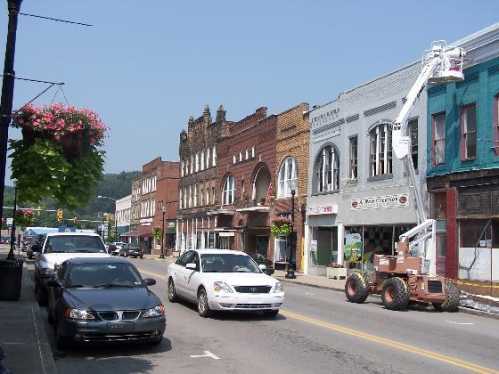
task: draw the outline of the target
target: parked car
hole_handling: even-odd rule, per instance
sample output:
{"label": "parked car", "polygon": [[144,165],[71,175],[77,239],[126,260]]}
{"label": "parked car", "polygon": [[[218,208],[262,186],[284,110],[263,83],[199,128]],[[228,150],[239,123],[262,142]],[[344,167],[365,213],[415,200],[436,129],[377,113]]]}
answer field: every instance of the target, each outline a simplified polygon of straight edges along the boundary
{"label": "parked car", "polygon": [[120,255],[120,252],[123,246],[124,245],[128,243],[120,242],[112,242],[109,246],[110,249],[107,251],[111,253],[109,254],[116,255]]}
{"label": "parked car", "polygon": [[219,310],[228,311],[260,311],[269,316],[277,316],[285,296],[281,282],[263,273],[259,265],[246,253],[238,251],[216,250],[189,250],[179,257],[175,263],[170,265],[168,269],[168,298],[172,303],[179,297],[197,303],[198,313],[203,317],[209,316],[211,312]]}
{"label": "parked car", "polygon": [[157,344],[161,342],[166,325],[165,310],[161,301],[147,286],[156,284],[155,279],[143,279],[134,265],[124,259],[109,257],[105,258],[75,258],[67,260],[60,266],[54,278],[49,281],[48,313],[49,322],[54,324],[56,342],[59,348],[63,349],[73,342],[89,343],[100,342],[147,342],[151,344]]}
{"label": "parked car", "polygon": [[119,253],[122,256],[126,257],[131,256],[129,257],[137,258],[138,257],[143,258],[143,250],[136,245],[134,244],[128,243],[123,245]]}
{"label": "parked car", "polygon": [[102,240],[98,234],[94,233],[58,232],[56,233],[48,233],[43,243],[37,247],[33,246],[33,250],[40,252],[35,265],[34,279],[36,299],[41,306],[47,304],[47,283],[53,276],[55,271],[55,267],[61,264],[66,260],[77,257],[109,257],[106,251]]}
{"label": "parked car", "polygon": [[35,253],[38,253],[40,248],[42,247],[43,242],[45,239],[45,235],[41,234],[30,238],[28,243],[27,245],[26,254],[28,258],[28,259],[32,259]]}
{"label": "parked car", "polygon": [[[251,256],[260,267],[262,271],[266,273],[267,275],[271,275],[275,272],[274,267],[272,261],[268,259],[264,256],[262,254],[256,253],[252,252],[254,253],[247,253]],[[265,265],[262,267],[259,265]]]}

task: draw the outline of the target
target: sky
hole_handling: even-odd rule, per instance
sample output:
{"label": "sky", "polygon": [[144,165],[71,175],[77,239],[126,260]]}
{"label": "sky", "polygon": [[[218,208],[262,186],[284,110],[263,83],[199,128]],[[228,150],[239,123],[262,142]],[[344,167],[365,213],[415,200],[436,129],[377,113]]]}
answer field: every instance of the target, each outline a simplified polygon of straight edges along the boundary
{"label": "sky", "polygon": [[[95,25],[89,28],[20,16],[18,30],[15,67],[17,76],[43,80],[64,82],[64,94],[70,104],[95,110],[110,128],[106,144],[106,172],[139,170],[143,164],[158,156],[168,160],[178,160],[179,132],[186,127],[189,116],[200,116],[205,105],[209,105],[214,119],[217,106],[223,103],[229,120],[239,120],[261,106],[267,106],[270,113],[279,113],[301,102],[319,105],[334,99],[339,93],[418,59],[433,40],[443,39],[452,42],[499,21],[499,0],[466,1],[430,0],[407,1],[317,0],[176,0],[23,0],[22,12],[74,20]],[[22,105],[44,89],[46,85],[16,81],[14,109]],[[7,18],[6,0],[0,13],[0,55],[3,63]],[[65,101],[64,96],[53,89],[34,103],[41,105]],[[18,131],[11,130],[10,137],[19,137]]]}

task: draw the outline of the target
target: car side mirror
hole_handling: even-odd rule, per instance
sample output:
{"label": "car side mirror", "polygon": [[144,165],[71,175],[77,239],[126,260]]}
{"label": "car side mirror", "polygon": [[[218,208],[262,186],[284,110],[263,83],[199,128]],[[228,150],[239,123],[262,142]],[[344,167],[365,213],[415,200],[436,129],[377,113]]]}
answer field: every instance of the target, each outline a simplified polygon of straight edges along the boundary
{"label": "car side mirror", "polygon": [[264,264],[260,264],[258,265],[259,269],[263,272],[266,272],[267,268],[268,267]]}
{"label": "car side mirror", "polygon": [[195,263],[188,263],[184,266],[188,269],[193,270],[197,270],[197,267]]}
{"label": "car side mirror", "polygon": [[151,286],[156,284],[156,280],[151,278],[145,278],[143,281],[145,285],[150,286]]}
{"label": "car side mirror", "polygon": [[59,283],[54,279],[49,279],[47,282],[47,286],[50,287],[59,287]]}

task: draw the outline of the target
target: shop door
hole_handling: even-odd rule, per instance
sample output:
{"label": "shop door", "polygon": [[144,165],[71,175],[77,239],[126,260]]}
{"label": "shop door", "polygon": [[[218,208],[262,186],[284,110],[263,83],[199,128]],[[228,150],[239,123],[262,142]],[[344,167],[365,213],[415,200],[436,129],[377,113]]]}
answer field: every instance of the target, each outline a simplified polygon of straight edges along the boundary
{"label": "shop door", "polygon": [[268,243],[269,239],[268,236],[256,236],[256,253],[261,255],[265,257],[266,259],[267,255],[268,247]]}

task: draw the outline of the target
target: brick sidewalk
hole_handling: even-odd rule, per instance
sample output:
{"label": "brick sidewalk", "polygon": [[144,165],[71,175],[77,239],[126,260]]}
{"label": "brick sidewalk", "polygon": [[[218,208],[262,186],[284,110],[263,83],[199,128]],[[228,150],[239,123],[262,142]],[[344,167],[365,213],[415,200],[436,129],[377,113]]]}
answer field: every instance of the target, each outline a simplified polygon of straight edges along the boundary
{"label": "brick sidewalk", "polygon": [[[0,344],[5,354],[4,365],[11,370],[13,374],[52,374],[57,372],[47,334],[45,330],[43,318],[39,307],[34,298],[32,277],[33,265],[24,263],[23,280],[21,297],[19,301],[10,302],[8,301],[0,301],[0,315],[2,319],[2,323],[0,323]],[[0,257],[4,258],[6,254],[2,253]],[[4,287],[9,285],[0,285]]]}

